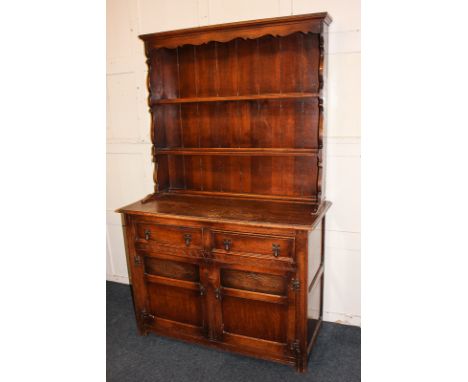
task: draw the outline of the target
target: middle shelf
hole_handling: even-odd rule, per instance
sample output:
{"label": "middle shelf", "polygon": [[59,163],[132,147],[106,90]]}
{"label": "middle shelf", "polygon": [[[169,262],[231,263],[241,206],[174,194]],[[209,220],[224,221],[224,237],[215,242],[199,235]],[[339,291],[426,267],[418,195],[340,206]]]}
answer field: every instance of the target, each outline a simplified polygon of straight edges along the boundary
{"label": "middle shelf", "polygon": [[211,102],[234,101],[273,100],[304,99],[317,98],[321,97],[319,93],[307,92],[287,92],[283,93],[273,93],[257,94],[241,95],[219,96],[192,97],[176,98],[170,98],[150,99],[150,106],[165,104],[175,104],[190,103]]}
{"label": "middle shelf", "polygon": [[289,148],[288,148],[156,148],[154,152],[157,155],[217,155],[254,156],[316,156],[320,151],[320,149]]}

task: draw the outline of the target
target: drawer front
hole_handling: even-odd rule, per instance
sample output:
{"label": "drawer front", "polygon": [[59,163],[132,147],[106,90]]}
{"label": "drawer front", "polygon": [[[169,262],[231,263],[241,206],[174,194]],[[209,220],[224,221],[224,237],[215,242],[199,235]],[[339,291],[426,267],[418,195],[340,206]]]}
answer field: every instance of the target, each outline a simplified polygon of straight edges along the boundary
{"label": "drawer front", "polygon": [[294,239],[285,237],[275,236],[270,236],[255,234],[249,234],[221,231],[213,232],[213,251],[225,254],[259,256],[261,257],[274,259],[276,258],[283,259],[291,258],[294,251]]}
{"label": "drawer front", "polygon": [[138,223],[136,227],[137,241],[144,241],[150,243],[154,242],[158,244],[189,249],[202,248],[202,234],[201,229],[185,227],[171,226],[154,224]]}

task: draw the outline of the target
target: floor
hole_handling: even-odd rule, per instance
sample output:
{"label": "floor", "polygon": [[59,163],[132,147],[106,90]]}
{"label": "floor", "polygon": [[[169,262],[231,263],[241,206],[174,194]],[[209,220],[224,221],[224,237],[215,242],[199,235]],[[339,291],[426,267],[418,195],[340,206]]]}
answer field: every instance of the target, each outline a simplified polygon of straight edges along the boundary
{"label": "floor", "polygon": [[107,281],[107,380],[111,382],[147,382],[165,381],[176,382],[201,382],[260,381],[264,382],[283,381],[343,382],[360,381],[360,328],[325,322],[309,361],[309,371],[304,374],[298,374],[293,368],[283,365],[210,349],[156,336],[152,334],[145,337],[138,336],[134,317],[130,286]]}

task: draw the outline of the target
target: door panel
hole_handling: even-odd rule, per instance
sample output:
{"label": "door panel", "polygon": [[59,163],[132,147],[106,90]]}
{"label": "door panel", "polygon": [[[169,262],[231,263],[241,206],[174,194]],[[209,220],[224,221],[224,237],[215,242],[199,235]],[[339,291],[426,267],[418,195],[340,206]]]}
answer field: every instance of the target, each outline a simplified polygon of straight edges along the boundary
{"label": "door panel", "polygon": [[144,277],[147,294],[146,312],[153,318],[147,322],[148,326],[155,330],[169,330],[192,335],[205,336],[207,329],[205,298],[206,290],[200,281],[200,272],[203,267],[196,258],[184,261],[179,257],[170,257],[165,255],[159,259],[156,254],[143,257]]}
{"label": "door panel", "polygon": [[242,271],[230,269],[221,269],[221,279],[224,287],[235,288],[244,290],[248,290],[256,292],[262,292],[271,294],[284,295],[286,294],[287,283],[285,277],[274,275],[268,275],[263,273]]}
{"label": "door panel", "polygon": [[165,285],[149,282],[148,285],[150,312],[158,319],[158,317],[196,326],[203,327],[202,307],[200,295],[200,291]]}
{"label": "door panel", "polygon": [[294,332],[290,330],[295,324],[295,293],[289,288],[292,272],[281,272],[274,274],[258,270],[247,263],[242,266],[236,265],[236,269],[230,269],[229,264],[218,264],[220,277],[219,284],[220,295],[219,302],[222,318],[221,330],[223,334],[223,339],[239,346],[247,346],[269,352],[274,348],[276,352],[281,348],[285,356],[289,356],[289,349],[287,345],[293,341]]}
{"label": "door panel", "polygon": [[197,264],[193,264],[185,262],[168,260],[149,257],[145,257],[145,271],[147,274],[172,278],[184,280],[197,282],[200,280],[199,273],[199,267]]}
{"label": "door panel", "polygon": [[287,305],[271,303],[229,296],[223,296],[222,305],[222,309],[224,328],[225,332],[283,343],[286,343]]}

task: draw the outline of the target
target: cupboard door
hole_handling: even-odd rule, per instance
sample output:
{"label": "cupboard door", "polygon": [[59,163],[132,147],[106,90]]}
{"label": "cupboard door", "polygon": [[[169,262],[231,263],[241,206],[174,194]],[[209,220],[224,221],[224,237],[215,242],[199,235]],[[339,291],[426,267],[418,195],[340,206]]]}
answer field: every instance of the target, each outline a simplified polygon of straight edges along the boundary
{"label": "cupboard door", "polygon": [[295,324],[295,291],[290,287],[292,274],[284,271],[270,271],[254,268],[244,265],[234,265],[219,265],[219,287],[215,289],[220,308],[222,341],[235,347],[247,348],[251,351],[268,354],[273,357],[285,359],[293,356],[289,346],[294,342]]}
{"label": "cupboard door", "polygon": [[152,255],[144,257],[144,276],[147,295],[147,302],[144,314],[144,321],[148,328],[170,334],[195,337],[205,336],[207,331],[207,322],[205,318],[205,298],[206,290],[200,281],[200,264],[195,261],[183,261],[179,258],[174,259],[169,256],[160,257]]}

